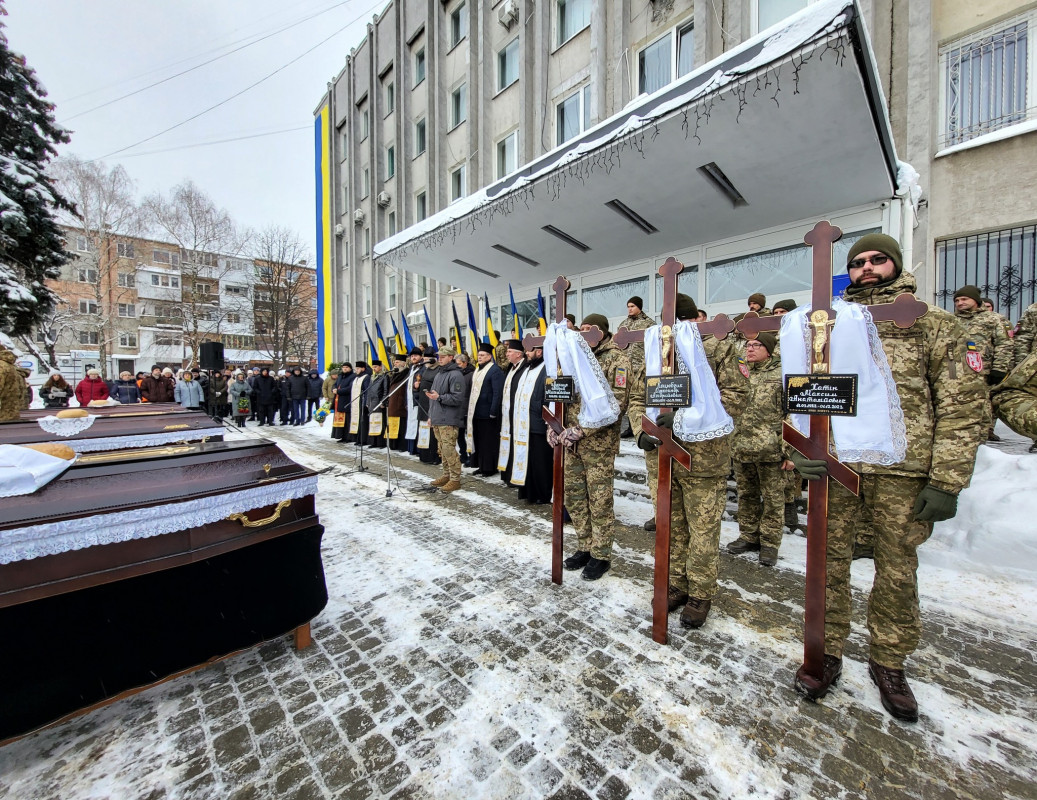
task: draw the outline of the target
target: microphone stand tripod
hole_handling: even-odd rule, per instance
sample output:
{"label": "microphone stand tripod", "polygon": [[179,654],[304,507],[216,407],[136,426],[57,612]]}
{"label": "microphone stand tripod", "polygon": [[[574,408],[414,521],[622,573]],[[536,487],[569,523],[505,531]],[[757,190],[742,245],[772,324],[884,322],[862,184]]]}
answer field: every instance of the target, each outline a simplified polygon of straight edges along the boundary
{"label": "microphone stand tripod", "polygon": [[[383,432],[386,439],[386,451],[387,471],[386,475],[387,485],[385,496],[388,498],[393,496],[392,477],[396,477],[396,490],[403,492],[400,484],[399,477],[391,460],[391,454],[392,450],[388,436],[388,420],[386,416],[383,426]],[[386,404],[389,398],[402,388],[411,384],[408,370],[407,375],[400,380],[397,384],[378,404],[371,413],[379,412]]]}
{"label": "microphone stand tripod", "polygon": [[[359,418],[357,428],[357,439],[355,443],[359,451],[359,466],[356,466],[356,461],[354,461],[354,468],[344,473],[344,476],[358,472],[362,473],[369,470],[364,465],[363,452],[364,454],[364,443],[367,433],[364,429],[363,420],[363,414],[365,410],[364,401],[366,395],[374,384],[373,379],[365,390],[364,388],[358,398],[359,401],[357,411]],[[365,371],[364,376],[368,376]]]}

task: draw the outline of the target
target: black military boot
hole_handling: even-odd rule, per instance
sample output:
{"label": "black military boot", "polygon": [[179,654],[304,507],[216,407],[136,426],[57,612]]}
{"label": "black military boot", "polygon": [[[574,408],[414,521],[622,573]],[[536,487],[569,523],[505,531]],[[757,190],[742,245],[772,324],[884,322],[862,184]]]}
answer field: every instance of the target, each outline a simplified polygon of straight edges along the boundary
{"label": "black military boot", "polygon": [[727,552],[737,555],[742,553],[759,551],[761,548],[759,541],[754,541],[740,536],[726,546]]}
{"label": "black military boot", "polygon": [[823,661],[822,676],[820,680],[807,673],[803,664],[796,672],[794,684],[795,690],[809,699],[815,701],[823,697],[829,692],[830,688],[836,684],[841,674],[842,662],[840,658],[825,653]]}
{"label": "black military boot", "polygon": [[903,669],[895,669],[882,666],[869,659],[869,674],[873,681],[879,688],[882,705],[894,718],[908,722],[916,722],[918,718],[918,708],[916,700],[909,686]]}
{"label": "black military boot", "polygon": [[582,579],[590,581],[594,581],[599,579],[610,569],[611,561],[590,557],[581,575]]}
{"label": "black military boot", "polygon": [[671,613],[686,604],[689,598],[688,593],[671,585],[668,585],[667,600],[668,613]]}
{"label": "black military boot", "polygon": [[656,521],[654,517],[644,523],[643,527],[645,531],[652,532],[656,532]]}
{"label": "black military boot", "polygon": [[563,561],[563,566],[566,570],[573,571],[585,567],[591,559],[590,551],[577,551]]}
{"label": "black military boot", "polygon": [[800,526],[800,522],[798,513],[795,502],[793,502],[784,504],[784,525],[791,531],[797,530]]}
{"label": "black military boot", "polygon": [[693,629],[700,628],[704,623],[711,608],[711,600],[691,597],[690,596],[682,612],[680,618],[681,625],[686,628]]}
{"label": "black military boot", "polygon": [[778,549],[773,547],[760,547],[759,562],[760,566],[772,567],[776,565],[778,558]]}

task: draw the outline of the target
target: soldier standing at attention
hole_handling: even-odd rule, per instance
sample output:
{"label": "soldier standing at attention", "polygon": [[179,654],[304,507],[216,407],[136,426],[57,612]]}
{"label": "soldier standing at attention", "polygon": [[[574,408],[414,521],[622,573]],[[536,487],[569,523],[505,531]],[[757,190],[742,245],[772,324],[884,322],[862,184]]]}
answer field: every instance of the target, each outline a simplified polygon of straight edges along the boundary
{"label": "soldier standing at attention", "polygon": [[[917,721],[918,708],[903,668],[918,644],[921,628],[917,583],[917,548],[931,536],[934,522],[954,517],[958,493],[969,484],[978,447],[989,427],[986,384],[967,362],[967,335],[959,322],[948,312],[932,307],[909,328],[899,328],[892,322],[874,322],[895,384],[895,395],[885,386],[883,396],[897,402],[868,410],[873,416],[885,415],[894,448],[906,455],[894,463],[847,463],[860,474],[860,496],[855,496],[834,481],[829,483],[824,665],[820,681],[799,668],[795,682],[796,690],[814,700],[824,696],[841,675],[843,647],[851,628],[850,566],[856,525],[867,518],[874,533],[875,576],[868,604],[867,623],[870,636],[869,674],[879,690],[883,707],[898,720]],[[901,246],[886,234],[867,234],[853,245],[847,255],[850,283],[844,298],[851,304],[879,305],[916,289],[914,276],[903,273]],[[807,480],[827,473],[827,464],[792,451],[791,458]]]}
{"label": "soldier standing at attention", "polygon": [[[691,454],[690,471],[674,461],[671,476],[671,527],[668,608],[671,612],[682,606],[681,625],[689,629],[703,626],[717,590],[721,517],[726,504],[726,481],[731,462],[730,435],[734,428],[734,419],[743,412],[749,395],[749,370],[731,337],[720,340],[713,337],[701,338],[697,326],[686,323],[697,319],[698,311],[692,297],[678,293],[675,306],[675,374],[690,375],[692,406],[657,415],[656,424],[672,429],[674,437]],[[635,378],[631,395],[632,417],[637,420],[638,445],[646,451],[646,459],[658,459],[658,440],[644,433],[640,426],[645,409],[644,374],[661,374],[660,329],[655,327],[646,332],[646,367]]]}
{"label": "soldier standing at attention", "polygon": [[[552,447],[563,446],[567,448],[564,460],[564,497],[577,537],[577,551],[563,562],[566,570],[583,569],[582,579],[598,580],[610,569],[615,526],[613,489],[615,458],[619,451],[620,417],[627,407],[628,361],[612,339],[607,318],[599,314],[590,314],[582,321],[581,330],[585,331],[597,326],[605,335],[592,352],[582,337],[562,322],[549,326],[545,349],[548,377],[553,377],[551,368],[557,358],[566,374],[574,374],[580,396],[572,403],[565,405],[564,429],[561,434],[549,429],[548,442]],[[557,350],[551,350],[555,340]]]}
{"label": "soldier standing at attention", "polygon": [[[1037,351],[1035,344],[1037,340],[1037,303],[1033,303],[1025,310],[1018,324],[1013,342],[1014,352],[1014,363],[1020,365],[1028,356]],[[1037,453],[1037,437],[1029,449],[1029,453]]]}
{"label": "soldier standing at attention", "polygon": [[734,554],[759,551],[759,564],[772,567],[776,564],[782,537],[787,472],[795,468],[783,455],[782,424],[784,415],[782,405],[782,375],[780,358],[772,354],[776,348],[776,334],[769,332],[762,332],[747,342],[745,359],[748,363],[750,390],[745,412],[738,418],[731,443],[738,494],[738,515],[739,537],[727,545],[727,552]]}
{"label": "soldier standing at attention", "polygon": [[[955,315],[968,333],[967,358],[969,366],[983,377],[989,386],[995,386],[1003,380],[1011,368],[1012,354],[1012,344],[1002,323],[998,316],[982,308],[980,294],[977,286],[967,285],[958,289],[954,294]],[[994,421],[991,413],[991,426],[986,439],[993,441],[1000,440],[993,431]]]}

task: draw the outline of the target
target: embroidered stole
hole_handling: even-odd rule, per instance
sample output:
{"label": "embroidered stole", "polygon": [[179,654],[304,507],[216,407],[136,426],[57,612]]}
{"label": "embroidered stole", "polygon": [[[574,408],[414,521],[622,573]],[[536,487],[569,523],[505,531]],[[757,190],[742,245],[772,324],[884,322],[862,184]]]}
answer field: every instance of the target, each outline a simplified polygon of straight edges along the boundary
{"label": "embroidered stole", "polygon": [[511,399],[510,385],[519,366],[515,366],[509,371],[505,379],[503,390],[502,415],[502,425],[501,429],[499,455],[497,469],[502,472],[506,471],[510,456],[511,438]]}
{"label": "embroidered stole", "polygon": [[361,399],[363,382],[363,378],[355,378],[351,388],[351,415],[349,433],[356,434],[359,432],[361,409]]}
{"label": "embroidered stole", "polygon": [[467,424],[465,436],[467,447],[469,453],[474,452],[474,430],[473,426],[474,418],[474,411],[480,395],[482,386],[491,364],[487,364],[478,368],[474,374],[473,379],[467,415]]}
{"label": "embroidered stole", "polygon": [[539,376],[543,370],[545,365],[541,363],[535,368],[525,370],[521,379],[517,392],[517,404],[515,414],[515,455],[511,483],[520,486],[524,486],[528,463],[528,447],[530,436],[530,401]]}
{"label": "embroidered stole", "polygon": [[408,378],[408,387],[406,391],[407,425],[405,433],[405,439],[415,439],[418,435],[418,421],[417,406],[413,396],[413,387],[418,367],[412,365]]}

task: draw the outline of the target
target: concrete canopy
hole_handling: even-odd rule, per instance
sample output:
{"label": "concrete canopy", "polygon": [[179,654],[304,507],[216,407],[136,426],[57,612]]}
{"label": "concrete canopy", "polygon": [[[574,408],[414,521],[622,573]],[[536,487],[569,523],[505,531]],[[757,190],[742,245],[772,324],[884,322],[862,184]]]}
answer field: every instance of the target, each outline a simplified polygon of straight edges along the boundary
{"label": "concrete canopy", "polygon": [[897,161],[869,42],[855,5],[848,0],[828,0],[814,5],[652,95],[639,97],[620,113],[475,194],[375,245],[377,261],[477,292],[506,292],[509,282],[517,286],[550,284],[559,273],[570,276],[805,219],[822,218],[836,211],[890,199],[896,192]]}

